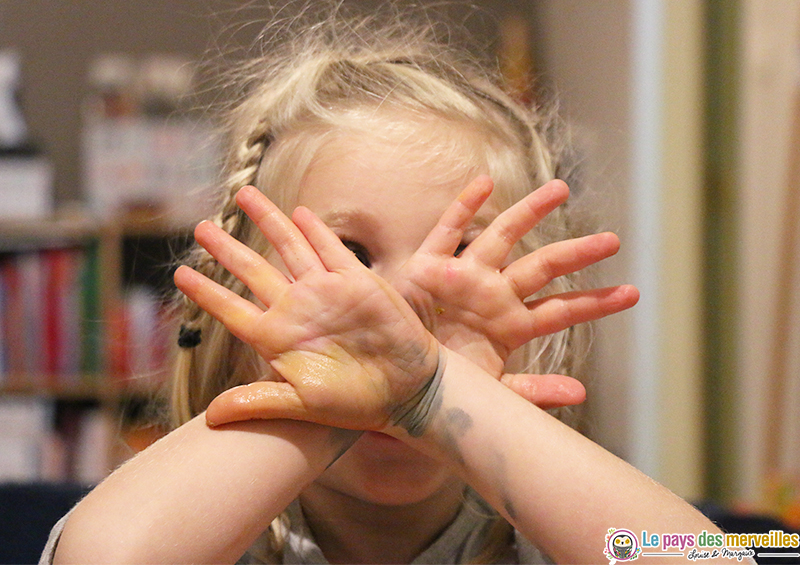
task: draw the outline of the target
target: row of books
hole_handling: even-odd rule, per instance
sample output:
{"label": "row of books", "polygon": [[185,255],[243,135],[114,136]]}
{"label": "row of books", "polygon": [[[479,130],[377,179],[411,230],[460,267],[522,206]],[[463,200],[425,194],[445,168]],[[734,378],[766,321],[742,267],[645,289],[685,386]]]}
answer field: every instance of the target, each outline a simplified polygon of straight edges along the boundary
{"label": "row of books", "polygon": [[110,417],[98,406],[85,406],[78,403],[63,403],[47,397],[6,395],[0,398],[0,481],[17,482],[32,481],[76,482],[84,484],[95,484],[104,478],[113,466],[112,457],[115,425]]}
{"label": "row of books", "polygon": [[103,311],[100,300],[98,253],[93,244],[79,247],[32,250],[0,255],[0,386],[50,390],[100,384],[100,379],[110,379],[107,384],[152,386],[162,380],[169,364],[168,357],[174,331],[166,313],[162,298],[156,291],[142,284],[126,289],[121,299]]}
{"label": "row of books", "polygon": [[163,300],[156,290],[146,285],[135,285],[125,292],[122,302],[115,307],[110,314],[108,322],[109,326],[108,372],[111,377],[129,389],[154,390],[162,383],[171,365],[170,358],[178,333],[170,319]]}
{"label": "row of books", "polygon": [[52,248],[3,254],[0,258],[0,384],[50,386],[79,384],[80,379],[99,373],[102,359],[102,318],[99,300],[98,253],[92,244],[78,247]]}

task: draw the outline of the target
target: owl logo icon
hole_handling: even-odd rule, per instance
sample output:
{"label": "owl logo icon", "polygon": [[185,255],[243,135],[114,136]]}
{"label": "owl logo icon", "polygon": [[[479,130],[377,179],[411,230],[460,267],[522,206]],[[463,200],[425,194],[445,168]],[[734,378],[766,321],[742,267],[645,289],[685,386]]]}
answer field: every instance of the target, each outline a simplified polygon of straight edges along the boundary
{"label": "owl logo icon", "polygon": [[612,565],[618,561],[631,561],[637,559],[641,552],[638,540],[634,533],[629,530],[610,528],[606,537],[606,546],[604,553]]}

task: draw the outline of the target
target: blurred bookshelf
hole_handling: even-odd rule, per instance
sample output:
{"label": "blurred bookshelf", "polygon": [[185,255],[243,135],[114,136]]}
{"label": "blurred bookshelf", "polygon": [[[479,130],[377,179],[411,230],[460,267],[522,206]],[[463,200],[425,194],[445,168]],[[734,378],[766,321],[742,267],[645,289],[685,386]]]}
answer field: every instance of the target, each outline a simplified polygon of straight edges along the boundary
{"label": "blurred bookshelf", "polygon": [[163,385],[171,364],[169,346],[177,332],[168,314],[168,302],[173,292],[171,274],[175,260],[189,244],[192,232],[186,227],[137,213],[98,221],[88,217],[77,217],[29,221],[0,220],[0,426],[0,479],[8,481],[46,481],[96,483],[117,465],[162,435]]}
{"label": "blurred bookshelf", "polygon": [[80,135],[71,143],[79,149],[82,177],[69,190],[81,199],[58,198],[55,188],[58,160],[27,126],[27,109],[22,100],[25,58],[14,48],[0,50],[0,155],[0,481],[97,483],[118,465],[164,433],[165,384],[178,331],[170,318],[173,266],[191,241],[191,225],[206,214],[206,190],[214,184],[218,162],[212,127],[189,103],[195,84],[195,65],[184,56],[173,52],[155,52],[140,56],[119,52],[99,53],[88,63],[84,79],[87,91],[80,104]]}

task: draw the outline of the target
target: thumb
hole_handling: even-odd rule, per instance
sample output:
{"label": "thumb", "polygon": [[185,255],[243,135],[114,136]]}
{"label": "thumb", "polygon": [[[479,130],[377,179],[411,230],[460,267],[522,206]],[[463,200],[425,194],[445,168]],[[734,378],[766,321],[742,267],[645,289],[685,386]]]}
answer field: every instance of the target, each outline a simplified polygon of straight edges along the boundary
{"label": "thumb", "polygon": [[285,419],[304,420],[308,419],[307,411],[292,385],[286,382],[259,381],[231,388],[218,395],[209,405],[206,412],[206,423],[212,427],[234,422],[256,419]]}
{"label": "thumb", "polygon": [[584,385],[578,380],[568,376],[553,374],[542,375],[534,374],[504,374],[499,381],[522,397],[542,409],[549,409],[580,404],[586,399],[586,391]]}

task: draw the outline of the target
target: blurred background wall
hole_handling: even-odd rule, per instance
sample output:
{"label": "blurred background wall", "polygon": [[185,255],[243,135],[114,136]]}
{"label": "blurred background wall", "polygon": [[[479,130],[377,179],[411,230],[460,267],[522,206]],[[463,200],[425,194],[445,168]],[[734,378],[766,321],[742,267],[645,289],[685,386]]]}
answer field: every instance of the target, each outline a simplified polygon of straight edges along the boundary
{"label": "blurred background wall", "polygon": [[[796,316],[779,316],[794,309],[795,285],[780,291],[793,257],[788,234],[797,229],[791,218],[784,222],[787,194],[791,194],[789,167],[797,151],[789,133],[795,116],[798,4],[789,0],[716,2],[712,0],[481,0],[486,16],[473,21],[477,33],[496,49],[509,21],[523,21],[530,34],[525,44],[538,84],[558,94],[564,115],[574,126],[605,227],[621,234],[623,251],[602,268],[607,283],[634,282],[642,291],[642,303],[632,311],[598,323],[596,377],[589,390],[587,434],[693,501],[709,497],[754,508],[778,504],[766,491],[778,482],[795,502],[800,444],[797,344],[778,337],[797,334]],[[89,91],[87,76],[91,61],[101,53],[173,53],[197,61],[216,55],[220,44],[249,46],[261,28],[246,21],[259,14],[258,2],[219,0],[0,0],[0,47],[14,47],[22,57],[24,110],[34,136],[55,165],[55,193],[60,204],[79,203],[83,197],[80,145],[82,103]]]}

